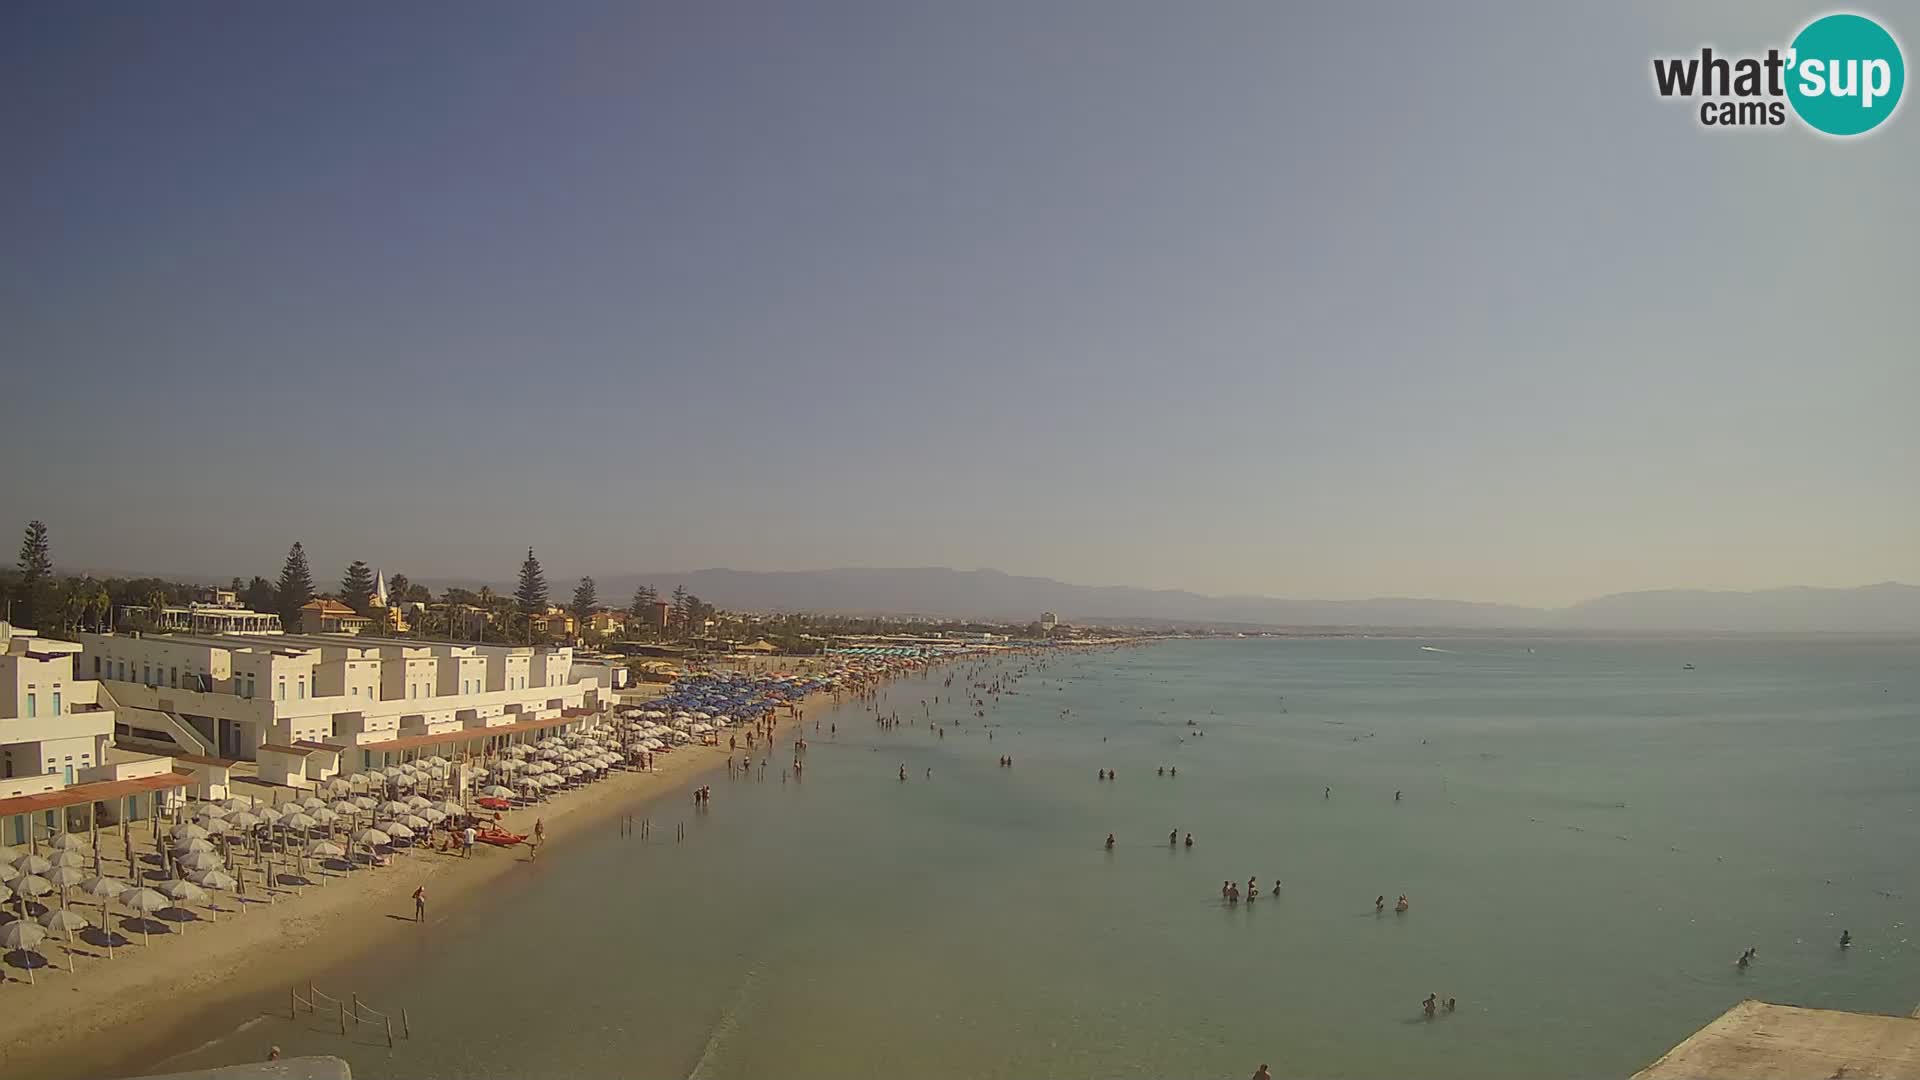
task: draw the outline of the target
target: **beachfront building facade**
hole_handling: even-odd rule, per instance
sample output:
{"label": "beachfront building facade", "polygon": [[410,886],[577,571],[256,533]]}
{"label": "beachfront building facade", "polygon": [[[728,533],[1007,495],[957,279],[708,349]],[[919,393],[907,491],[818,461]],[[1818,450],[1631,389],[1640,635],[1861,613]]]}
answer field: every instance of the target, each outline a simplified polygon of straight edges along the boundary
{"label": "beachfront building facade", "polygon": [[79,644],[43,638],[0,621],[0,844],[30,844],[62,829],[142,819],[164,805],[168,796],[190,781],[165,754],[144,753],[114,746],[116,714],[101,698],[99,683],[86,677]]}
{"label": "beachfront building facade", "polygon": [[114,714],[99,707],[96,684],[74,678],[74,660],[81,647],[69,642],[49,640],[0,622],[0,797],[54,791],[77,782],[106,760],[114,729]]}
{"label": "beachfront building facade", "polygon": [[338,748],[338,760],[325,768],[351,774],[381,763],[376,751],[406,739],[447,738],[598,713],[614,701],[615,677],[611,665],[575,662],[572,649],[379,638],[353,634],[205,635],[82,634],[82,672],[97,679],[118,707],[124,738],[174,745],[189,754],[229,760],[262,761],[261,748],[270,746],[271,768],[282,777],[315,774],[294,761],[314,746]]}

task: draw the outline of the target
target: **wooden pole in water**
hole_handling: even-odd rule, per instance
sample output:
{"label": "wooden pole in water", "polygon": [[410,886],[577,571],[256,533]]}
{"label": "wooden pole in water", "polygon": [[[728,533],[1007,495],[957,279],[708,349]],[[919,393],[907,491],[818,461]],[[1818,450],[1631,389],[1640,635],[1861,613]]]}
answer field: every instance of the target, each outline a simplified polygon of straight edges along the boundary
{"label": "wooden pole in water", "polygon": [[339,1033],[344,1036],[346,1033],[346,1021],[345,1004],[340,1002],[336,1001],[337,1012],[339,1019]]}
{"label": "wooden pole in water", "polygon": [[404,1038],[410,1039],[410,1021],[408,1011],[403,1008],[402,1011],[403,1033]]}
{"label": "wooden pole in water", "polygon": [[350,993],[354,1021],[359,1023],[359,1014],[361,1007],[356,993]]}
{"label": "wooden pole in water", "polygon": [[385,1022],[386,1035],[389,1048],[393,1048],[394,1042],[392,1029],[391,1018],[387,1018]]}
{"label": "wooden pole in water", "polygon": [[297,996],[297,988],[290,986],[289,993],[289,1016],[290,1022],[296,1018]]}

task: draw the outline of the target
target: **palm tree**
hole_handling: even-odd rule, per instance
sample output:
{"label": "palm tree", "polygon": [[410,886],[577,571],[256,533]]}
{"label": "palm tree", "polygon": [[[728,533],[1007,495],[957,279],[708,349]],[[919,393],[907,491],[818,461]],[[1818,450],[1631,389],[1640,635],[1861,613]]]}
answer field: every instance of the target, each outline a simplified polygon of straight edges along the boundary
{"label": "palm tree", "polygon": [[158,589],[152,589],[146,597],[146,609],[145,618],[150,629],[161,629],[164,625],[164,611],[167,602],[167,598],[164,592]]}

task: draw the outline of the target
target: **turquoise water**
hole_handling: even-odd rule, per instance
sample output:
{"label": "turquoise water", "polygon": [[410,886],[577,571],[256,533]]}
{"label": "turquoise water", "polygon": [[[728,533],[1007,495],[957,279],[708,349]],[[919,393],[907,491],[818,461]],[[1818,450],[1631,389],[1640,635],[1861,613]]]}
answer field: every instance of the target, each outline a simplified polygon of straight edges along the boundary
{"label": "turquoise water", "polygon": [[[901,1074],[938,1077],[1245,1076],[1264,1060],[1278,1077],[1624,1077],[1742,997],[1902,1014],[1920,1003],[1920,858],[1920,651],[1913,642],[1452,640],[1192,641],[1056,659],[1018,682],[981,724],[963,704],[936,706],[948,737],[907,726],[889,733],[851,709],[812,742],[804,784],[716,779],[712,811],[698,818],[673,802],[655,820],[688,822],[687,843],[588,835],[392,951],[355,961],[326,980],[411,1011],[416,1037],[392,1052],[274,1019],[166,1064],[179,1067],[257,1060],[268,1041],[295,1053],[345,1053],[359,1077],[740,1077]],[[939,676],[893,684],[882,707],[910,719],[939,688]],[[1283,895],[1229,908],[1218,899],[1222,879],[1284,881]],[[1425,1020],[1418,1004],[1429,991],[1459,998],[1459,1012]],[[1194,832],[1194,848],[1167,846],[1174,829]],[[1751,944],[1759,962],[1742,972],[1732,962]]]}

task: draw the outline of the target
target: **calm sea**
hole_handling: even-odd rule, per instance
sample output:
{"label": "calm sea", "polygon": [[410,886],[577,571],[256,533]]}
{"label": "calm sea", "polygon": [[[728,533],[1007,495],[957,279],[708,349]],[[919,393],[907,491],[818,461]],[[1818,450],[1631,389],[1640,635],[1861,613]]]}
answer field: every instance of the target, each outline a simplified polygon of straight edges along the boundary
{"label": "calm sea", "polygon": [[[328,980],[381,1006],[408,1006],[416,1036],[392,1052],[274,1019],[165,1064],[180,1068],[258,1059],[269,1041],[293,1053],[341,1053],[361,1078],[913,1076],[946,1078],[1243,1077],[1266,1061],[1276,1077],[1623,1078],[1741,998],[1905,1014],[1920,999],[1920,650],[1913,641],[1449,639],[1183,642],[1055,659],[1019,680],[982,722],[961,702],[931,706],[947,737],[910,725],[885,733],[853,705],[812,741],[804,783],[716,780],[712,811],[696,818],[680,800],[654,811],[664,840],[587,836],[392,951],[355,961]],[[942,687],[943,675],[893,684],[882,707],[909,722]],[[1230,909],[1218,897],[1223,878],[1285,889]],[[1430,992],[1459,998],[1458,1012],[1425,1020],[1419,1002]],[[1167,844],[1172,829],[1195,834],[1193,848]],[[1760,950],[1749,970],[1733,963],[1748,945]]]}

